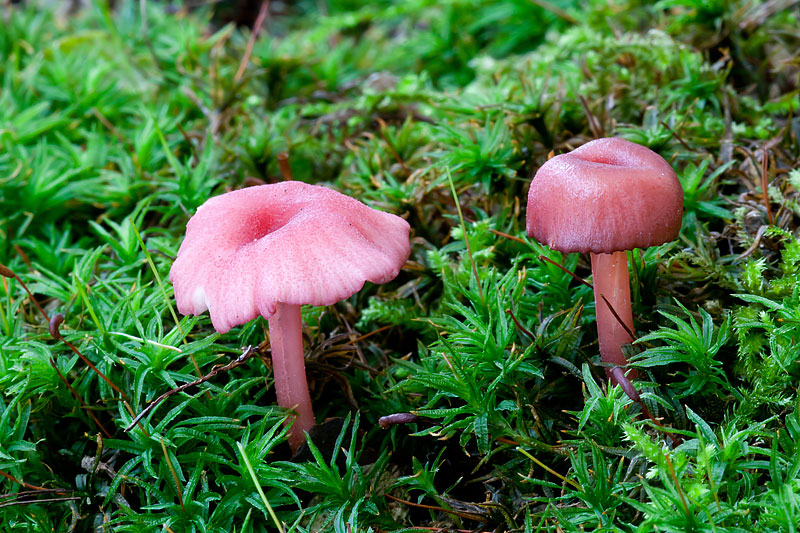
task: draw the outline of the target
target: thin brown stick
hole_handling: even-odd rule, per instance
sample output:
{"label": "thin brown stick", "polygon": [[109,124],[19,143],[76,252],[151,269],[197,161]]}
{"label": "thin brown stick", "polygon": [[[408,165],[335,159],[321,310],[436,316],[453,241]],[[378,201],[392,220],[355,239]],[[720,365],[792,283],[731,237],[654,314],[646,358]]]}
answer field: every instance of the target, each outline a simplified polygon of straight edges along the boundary
{"label": "thin brown stick", "polygon": [[0,274],[5,277],[12,278],[18,281],[28,295],[31,301],[40,313],[44,318],[47,323],[49,323],[50,319],[48,315],[41,306],[38,301],[33,295],[30,291],[25,283],[21,279],[18,275],[5,265],[1,265]]}
{"label": "thin brown stick", "polygon": [[217,365],[206,375],[192,382],[184,384],[176,388],[167,391],[152,402],[134,418],[132,422],[123,430],[128,433],[132,428],[138,424],[140,420],[148,414],[157,406],[166,399],[171,396],[208,381],[221,372],[226,372],[240,366],[253,357],[259,354],[263,344],[256,348],[249,346],[244,349],[241,355],[232,361],[225,365]]}
{"label": "thin brown stick", "polygon": [[416,503],[393,496],[389,494],[385,494],[386,497],[396,502],[415,507],[442,512],[463,518],[483,522],[487,521],[486,517],[481,516],[474,513],[466,513],[449,510],[443,507]]}
{"label": "thin brown stick", "polygon": [[282,176],[285,181],[292,181],[293,177],[290,166],[289,161],[289,156],[288,152],[280,152],[277,156],[280,172]]}
{"label": "thin brown stick", "polygon": [[176,487],[180,506],[183,512],[185,511],[184,504],[182,496],[182,489],[179,478],[170,458],[164,442],[163,437],[159,437],[163,453],[167,462],[168,467],[173,477]]}
{"label": "thin brown stick", "polygon": [[[476,533],[475,529],[454,529],[450,527],[423,526],[422,526],[409,527],[408,530],[413,531],[432,531],[435,533],[453,533],[454,530],[457,533]],[[482,531],[479,533],[490,533],[487,531]]]}
{"label": "thin brown stick", "polygon": [[[15,243],[13,247],[16,252],[22,259],[28,269],[31,270],[32,266],[29,258],[19,245]],[[16,176],[17,172],[16,172],[12,175]]]}
{"label": "thin brown stick", "polygon": [[578,95],[581,104],[587,116],[587,120],[591,131],[595,138],[599,138],[603,137],[603,132],[599,121],[590,109],[587,101],[582,95]]}
{"label": "thin brown stick", "polygon": [[[543,255],[539,255],[538,258],[543,261],[549,262],[571,276],[576,280],[588,287],[594,290],[593,285],[564,267],[564,266],[550,259]],[[601,297],[607,305],[613,316],[624,329],[630,335],[631,339],[635,340],[635,337],[626,324],[622,320],[605,296],[601,294]],[[594,368],[593,364],[591,368]]]}
{"label": "thin brown stick", "polygon": [[51,336],[57,340],[61,341],[65,344],[88,366],[111,387],[111,388],[122,396],[124,400],[129,400],[128,396],[105,375],[71,343],[62,337],[59,330],[60,324],[63,322],[64,318],[63,314],[57,313],[49,322],[49,331]]}
{"label": "thin brown stick", "polygon": [[180,122],[177,122],[176,125],[183,137],[185,141],[189,146],[195,159],[199,161],[199,155],[197,149],[194,142],[186,131],[182,126]]}
{"label": "thin brown stick", "polygon": [[236,74],[234,80],[237,84],[241,79],[250,60],[256,39],[268,12],[269,0],[263,0],[258,15],[251,34],[247,44],[244,56],[243,56]]}
{"label": "thin brown stick", "polygon": [[551,3],[545,0],[528,0],[533,4],[538,6],[545,10],[546,10],[563,19],[569,23],[574,25],[579,22],[567,12],[563,9],[558,6]]}
{"label": "thin brown stick", "polygon": [[481,303],[485,302],[484,295],[480,279],[474,259],[468,237],[468,233],[466,228],[463,214],[452,177],[449,168],[447,168],[447,173],[449,184],[456,208],[460,223],[461,228],[463,235],[467,253],[476,282]]}
{"label": "thin brown stick", "polygon": [[505,311],[511,318],[517,328],[528,336],[531,340],[535,340],[536,338],[535,334],[521,324],[516,317],[510,308]]}
{"label": "thin brown stick", "polygon": [[77,501],[82,499],[81,497],[75,496],[73,497],[54,498],[46,499],[39,499],[20,501],[16,501],[0,504],[0,508],[13,506],[20,505],[35,504],[49,502]]}
{"label": "thin brown stick", "polygon": [[66,494],[74,491],[70,489],[53,488],[53,489],[42,488],[37,490],[21,491],[12,493],[0,494],[0,500],[6,500],[42,494]]}
{"label": "thin brown stick", "polygon": [[767,214],[768,220],[770,226],[774,225],[775,221],[771,209],[768,187],[769,146],[764,146],[762,151],[761,170],[761,182],[763,193],[763,199]]}
{"label": "thin brown stick", "polygon": [[[126,409],[131,416],[131,417],[135,417],[136,415],[130,405],[127,401],[123,401],[123,404]],[[138,428],[142,431],[145,436],[149,438],[150,436],[149,432],[142,426],[141,422],[137,423]]]}
{"label": "thin brown stick", "polygon": [[128,144],[126,140],[119,131],[96,107],[92,107],[90,111],[98,120],[102,124],[122,143],[127,145]]}
{"label": "thin brown stick", "polygon": [[[589,283],[564,267],[564,266],[542,255],[537,256],[540,260],[548,262],[559,268],[581,283],[593,289],[593,285]],[[627,325],[623,321],[605,296],[601,294],[600,296],[606,304],[614,317],[623,328],[630,336],[633,341],[636,337]]]}
{"label": "thin brown stick", "polygon": [[673,130],[661,119],[660,124],[668,130],[672,135],[687,151],[696,152],[697,150],[690,147],[678,133]]}
{"label": "thin brown stick", "polygon": [[606,304],[614,317],[627,333],[628,333],[632,340],[636,340],[636,337],[629,327],[625,324],[606,297],[602,294],[600,294],[601,298]]}
{"label": "thin brown stick", "polygon": [[386,133],[387,124],[382,118],[378,117],[376,119],[379,125],[379,132],[382,138],[398,163],[406,174],[410,173],[408,168],[403,160],[388,137]]}
{"label": "thin brown stick", "polygon": [[499,231],[500,230],[491,229],[490,232],[496,235],[515,241],[522,244],[528,244],[522,238],[516,237],[506,233]]}
{"label": "thin brown stick", "polygon": [[387,325],[382,327],[381,327],[372,331],[362,335],[354,339],[349,339],[349,343],[353,344],[364,340],[376,334],[387,330],[394,326],[390,325]]}
{"label": "thin brown stick", "polygon": [[590,288],[593,289],[593,285],[569,270],[562,265],[550,259],[543,255],[539,255],[538,258],[543,261],[547,262],[557,267],[569,275],[577,281]]}
{"label": "thin brown stick", "polygon": [[58,376],[68,389],[79,402],[84,410],[86,411],[95,423],[108,438],[112,437],[111,433],[107,430],[94,413],[92,409],[88,406],[80,395],[68,381],[57,366],[55,359],[51,355],[50,361],[51,367],[56,371]]}
{"label": "thin brown stick", "polygon": [[37,490],[48,490],[48,489],[34,485],[29,484],[24,482],[17,479],[12,475],[0,469],[0,475],[8,479],[14,483],[18,484],[27,488]]}
{"label": "thin brown stick", "polygon": [[679,446],[683,442],[680,436],[679,436],[667,431],[666,430],[665,426],[660,423],[651,413],[645,404],[641,400],[638,402],[643,411],[643,414],[653,422],[661,431],[667,435],[673,443],[674,446]]}
{"label": "thin brown stick", "polygon": [[690,513],[687,502],[678,480],[673,466],[668,454],[665,454],[664,456],[672,478],[674,482],[680,496],[685,513],[689,515]]}

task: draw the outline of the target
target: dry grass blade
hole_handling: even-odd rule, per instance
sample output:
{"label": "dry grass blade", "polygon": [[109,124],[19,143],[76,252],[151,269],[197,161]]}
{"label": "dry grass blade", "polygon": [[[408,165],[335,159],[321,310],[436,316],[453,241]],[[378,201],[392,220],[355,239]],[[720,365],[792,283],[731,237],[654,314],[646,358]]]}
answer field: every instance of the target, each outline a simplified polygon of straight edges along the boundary
{"label": "dry grass blade", "polygon": [[180,481],[171,459],[168,453],[164,440],[160,436],[160,441],[162,450],[169,469],[171,473],[176,487],[176,491],[181,509],[183,511],[185,511],[182,493],[183,491]]}

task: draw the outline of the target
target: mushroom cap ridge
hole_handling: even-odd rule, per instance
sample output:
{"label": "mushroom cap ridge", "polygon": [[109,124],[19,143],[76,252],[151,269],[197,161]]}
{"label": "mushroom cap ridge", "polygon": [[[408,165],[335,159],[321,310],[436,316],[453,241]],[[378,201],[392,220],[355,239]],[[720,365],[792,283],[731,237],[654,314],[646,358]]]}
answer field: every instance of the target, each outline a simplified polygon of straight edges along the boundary
{"label": "mushroom cap ridge", "polygon": [[170,272],[178,309],[182,314],[201,314],[208,308],[214,329],[223,333],[260,315],[268,318],[276,312],[276,303],[330,305],[359,291],[365,282],[383,283],[395,278],[410,254],[409,224],[400,217],[373,209],[355,199],[322,186],[292,181],[236,190],[210,199],[200,206],[187,225],[186,234]]}
{"label": "mushroom cap ridge", "polygon": [[582,252],[607,253],[662,244],[677,237],[682,221],[683,190],[672,167],[660,156],[646,147],[618,138],[604,138],[592,141],[568,153],[553,157],[539,168],[529,188],[527,211],[527,233],[550,248],[564,252]]}

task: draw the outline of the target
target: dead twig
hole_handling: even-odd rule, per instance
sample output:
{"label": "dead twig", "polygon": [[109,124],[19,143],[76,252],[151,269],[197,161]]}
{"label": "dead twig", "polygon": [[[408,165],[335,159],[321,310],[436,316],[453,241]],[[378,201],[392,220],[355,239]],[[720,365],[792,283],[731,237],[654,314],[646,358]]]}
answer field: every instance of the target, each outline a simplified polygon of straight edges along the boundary
{"label": "dead twig", "polygon": [[269,0],[264,0],[261,5],[256,21],[246,47],[245,51],[234,79],[235,84],[240,81],[249,62],[257,36],[260,31],[268,12],[269,4]]}
{"label": "dead twig", "polygon": [[48,499],[36,499],[32,500],[16,501],[0,504],[0,508],[21,505],[57,502],[70,501],[77,501],[83,499],[80,497],[75,496],[75,497],[50,498]]}
{"label": "dead twig", "polygon": [[[586,281],[558,263],[550,259],[543,255],[539,255],[538,258],[543,261],[550,263],[568,274],[576,280],[588,287],[593,289],[593,285]],[[600,294],[601,299],[605,302],[614,317],[617,321],[630,336],[635,341],[636,337],[630,329],[624,322],[604,295]]]}
{"label": "dead twig", "polygon": [[74,491],[70,489],[52,488],[54,489],[41,488],[41,489],[8,493],[0,495],[0,500],[7,500],[43,494],[66,494]]}
{"label": "dead twig", "polygon": [[688,151],[693,152],[697,152],[697,150],[690,147],[684,140],[680,135],[671,128],[661,119],[660,123],[663,127],[667,129],[676,140]]}
{"label": "dead twig", "polygon": [[49,320],[48,326],[50,335],[55,339],[61,341],[69,347],[79,358],[105,381],[110,387],[121,395],[124,400],[129,400],[128,396],[106,376],[71,343],[62,337],[59,330],[60,325],[64,320],[64,314],[58,313]]}
{"label": "dead twig", "polygon": [[510,235],[510,234],[498,230],[492,229],[489,231],[494,234],[514,241],[522,244],[527,245],[526,241],[524,239]]}
{"label": "dead twig", "polygon": [[378,116],[376,120],[379,125],[379,132],[384,141],[398,163],[406,174],[410,174],[410,172],[404,161],[399,154],[392,143],[389,139],[386,132],[387,126],[386,122]]}
{"label": "dead twig", "polygon": [[477,521],[483,523],[487,523],[487,517],[476,513],[466,512],[460,512],[447,509],[443,507],[416,503],[393,496],[389,494],[385,494],[386,497],[392,500],[402,504],[419,508],[438,511],[462,518]]}
{"label": "dead twig", "polygon": [[578,24],[578,21],[566,11],[558,6],[552,3],[545,0],[529,0],[532,4],[536,5],[541,8],[552,13],[558,17],[563,19],[570,24]]}
{"label": "dead twig", "polygon": [[603,300],[612,314],[616,320],[629,335],[631,337],[632,341],[636,340],[636,337],[629,327],[625,323],[617,313],[605,295],[600,294],[601,299]]}
{"label": "dead twig", "polygon": [[766,209],[769,225],[773,226],[775,222],[772,212],[770,203],[768,187],[768,177],[769,157],[770,149],[769,145],[765,145],[762,152],[761,163],[761,182],[763,193],[763,201]]}
{"label": "dead twig", "polygon": [[17,479],[12,475],[0,469],[0,475],[21,486],[32,489],[37,490],[49,490],[38,486],[29,484],[24,482]]}
{"label": "dead twig", "polygon": [[255,348],[248,346],[242,350],[242,354],[232,361],[225,365],[215,365],[209,373],[192,382],[184,384],[176,388],[167,391],[152,402],[134,418],[132,422],[123,430],[128,433],[140,420],[146,416],[162,402],[169,397],[206,382],[222,372],[227,372],[242,365],[254,356],[259,355],[266,343],[263,343]]}
{"label": "dead twig", "polygon": [[520,323],[511,309],[510,308],[505,311],[511,318],[517,328],[526,335],[532,340],[536,340],[536,335]]}
{"label": "dead twig", "polygon": [[749,248],[743,253],[736,257],[736,260],[739,261],[745,258],[755,252],[758,248],[762,239],[768,228],[768,225],[761,225],[757,231],[753,242]]}
{"label": "dead twig", "polygon": [[566,268],[562,265],[550,259],[543,255],[539,255],[538,259],[549,263],[557,267],[569,275],[577,281],[590,288],[593,289],[593,285]]}
{"label": "dead twig", "polygon": [[578,97],[587,117],[588,124],[591,131],[595,139],[598,139],[604,137],[604,134],[602,126],[598,118],[594,114],[589,107],[588,103],[582,95],[578,95]]}

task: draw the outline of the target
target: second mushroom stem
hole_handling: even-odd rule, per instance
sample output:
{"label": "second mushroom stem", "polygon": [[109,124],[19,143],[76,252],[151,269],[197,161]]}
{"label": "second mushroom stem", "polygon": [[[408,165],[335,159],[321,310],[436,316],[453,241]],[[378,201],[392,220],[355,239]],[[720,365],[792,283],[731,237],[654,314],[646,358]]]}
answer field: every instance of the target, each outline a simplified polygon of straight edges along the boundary
{"label": "second mushroom stem", "polygon": [[[627,360],[622,352],[622,345],[633,342],[631,334],[634,330],[630,294],[630,283],[626,251],[619,251],[609,254],[591,254],[592,273],[595,299],[599,346],[602,362],[626,368]],[[612,383],[616,383],[611,374],[611,367],[606,367],[606,373]],[[636,378],[636,371],[632,369],[627,372],[628,379]],[[612,308],[619,317],[615,318]]]}
{"label": "second mushroom stem", "polygon": [[[302,319],[299,305],[278,303],[276,311],[268,320],[269,324],[274,379],[278,402],[281,407],[294,410],[296,414],[289,436],[289,445],[295,451],[305,440],[304,432],[308,431],[315,425],[315,421],[305,373],[304,356],[302,337]],[[287,421],[292,421],[292,416]]]}

